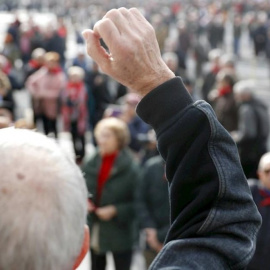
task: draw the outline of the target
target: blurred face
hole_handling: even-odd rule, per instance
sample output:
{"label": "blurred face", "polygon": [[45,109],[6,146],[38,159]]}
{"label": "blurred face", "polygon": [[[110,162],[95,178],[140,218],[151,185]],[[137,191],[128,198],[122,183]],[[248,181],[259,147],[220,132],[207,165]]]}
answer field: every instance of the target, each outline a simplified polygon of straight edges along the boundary
{"label": "blurred face", "polygon": [[218,82],[218,87],[222,88],[223,87],[227,86],[228,84],[226,80],[221,79],[221,80],[218,81],[217,84]]}
{"label": "blurred face", "polygon": [[263,186],[268,189],[270,190],[270,163],[266,165],[265,164],[264,168],[259,170],[258,173],[259,179]]}
{"label": "blurred face", "polygon": [[38,58],[36,59],[38,63],[43,64],[44,62],[44,57],[42,56],[38,56],[40,57],[36,57]]}
{"label": "blurred face", "polygon": [[49,60],[50,61],[46,61],[46,64],[49,69],[52,69],[58,67],[58,62],[57,61]]}
{"label": "blurred face", "polygon": [[82,81],[81,77],[78,75],[74,74],[70,76],[70,81],[76,83],[78,83]]}
{"label": "blurred face", "polygon": [[80,60],[84,60],[85,57],[84,54],[79,54],[78,57]]}
{"label": "blurred face", "polygon": [[241,103],[241,95],[237,93],[234,93],[234,98],[236,103]]}
{"label": "blurred face", "polygon": [[114,133],[111,129],[107,128],[101,128],[103,129],[99,130],[98,134],[96,134],[96,138],[97,144],[100,150],[101,155],[109,154],[113,153],[118,150],[118,142],[116,137]]}
{"label": "blurred face", "polygon": [[124,111],[128,116],[133,117],[136,115],[136,105],[130,103],[126,103],[124,106]]}

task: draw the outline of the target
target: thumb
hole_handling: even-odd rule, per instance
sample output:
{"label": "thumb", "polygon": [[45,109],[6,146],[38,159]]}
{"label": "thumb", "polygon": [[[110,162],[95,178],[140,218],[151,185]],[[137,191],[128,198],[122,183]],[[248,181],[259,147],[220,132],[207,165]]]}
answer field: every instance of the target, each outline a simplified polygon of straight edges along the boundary
{"label": "thumb", "polygon": [[82,34],[86,42],[87,46],[87,52],[88,54],[101,68],[108,64],[110,56],[102,46],[101,47],[100,41],[100,37],[95,33],[91,30],[89,29],[83,31]]}

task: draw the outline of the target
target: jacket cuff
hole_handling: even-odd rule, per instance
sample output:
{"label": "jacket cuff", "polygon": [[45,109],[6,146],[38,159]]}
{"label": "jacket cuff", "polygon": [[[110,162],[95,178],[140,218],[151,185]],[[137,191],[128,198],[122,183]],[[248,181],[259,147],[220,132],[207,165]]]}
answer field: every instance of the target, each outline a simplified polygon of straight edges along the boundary
{"label": "jacket cuff", "polygon": [[137,107],[136,111],[142,120],[151,125],[155,130],[163,123],[185,108],[194,102],[186,89],[180,77],[176,77],[167,81],[156,88],[147,94],[140,102]]}

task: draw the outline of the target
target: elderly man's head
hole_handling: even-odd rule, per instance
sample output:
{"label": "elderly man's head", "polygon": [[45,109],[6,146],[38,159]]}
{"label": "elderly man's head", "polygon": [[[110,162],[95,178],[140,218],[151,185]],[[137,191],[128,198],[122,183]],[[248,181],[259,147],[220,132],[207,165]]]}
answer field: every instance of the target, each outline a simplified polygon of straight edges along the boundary
{"label": "elderly man's head", "polygon": [[254,81],[248,80],[243,80],[236,83],[233,88],[235,99],[238,103],[239,103],[243,102],[248,101],[253,97],[253,93],[255,85],[254,86]]}
{"label": "elderly man's head", "polygon": [[258,176],[261,183],[264,187],[270,190],[270,152],[269,152],[265,154],[261,157],[259,164],[258,171]]}
{"label": "elderly man's head", "polygon": [[13,270],[17,269],[26,270],[56,270],[62,270],[73,269],[88,233],[85,229],[85,225],[87,210],[87,191],[83,177],[79,169],[72,160],[65,156],[57,144],[40,134],[27,130],[18,130],[10,128],[0,130],[0,153],[1,157],[0,168],[1,173],[0,182],[0,210],[1,214],[0,225],[0,252],[0,270]]}

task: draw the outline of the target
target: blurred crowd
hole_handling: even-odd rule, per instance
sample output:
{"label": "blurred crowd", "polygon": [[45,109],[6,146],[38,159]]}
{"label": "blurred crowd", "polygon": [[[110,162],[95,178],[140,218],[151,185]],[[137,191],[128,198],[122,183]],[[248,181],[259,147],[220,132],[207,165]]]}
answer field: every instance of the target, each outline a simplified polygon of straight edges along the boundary
{"label": "blurred crowd", "polygon": [[[248,79],[240,80],[236,68],[237,61],[241,59],[241,37],[245,31],[249,34],[249,45],[253,50],[253,58],[263,57],[269,61],[270,55],[270,1],[239,0],[235,1],[144,1],[138,0],[122,1],[51,1],[39,1],[6,1],[0,6],[3,10],[14,13],[14,20],[6,29],[0,54],[0,128],[14,125],[18,128],[36,129],[58,139],[59,133],[64,131],[71,134],[75,159],[85,173],[87,185],[92,196],[89,200],[89,224],[91,228],[91,253],[93,269],[104,269],[106,263],[104,255],[107,251],[113,252],[116,269],[130,269],[133,248],[139,246],[144,252],[147,267],[162,247],[169,224],[169,207],[163,161],[157,151],[155,135],[150,127],[137,116],[135,110],[140,98],[129,89],[107,77],[86,53],[81,32],[84,28],[91,28],[109,9],[121,7],[138,7],[155,29],[162,56],[167,65],[177,76],[181,76],[187,88],[194,100],[203,99],[211,104],[221,124],[230,132],[238,147],[242,165],[247,178],[258,178],[257,171],[260,158],[268,151],[267,144],[269,132],[269,117],[267,105],[255,95],[256,85]],[[14,95],[18,91],[26,91],[30,97],[31,109],[21,115],[17,113]],[[56,18],[55,22],[42,27],[30,16],[33,10],[40,12],[46,11],[55,14]],[[86,132],[91,134],[91,144],[97,147],[95,154],[88,157],[86,150]],[[71,58],[67,51],[69,37],[74,37],[76,54]],[[232,43],[229,49],[225,43],[225,36],[229,24],[232,28]],[[22,21],[16,12],[23,7],[29,15],[27,20]],[[194,74],[190,76],[188,64],[189,58],[195,62]],[[115,209],[107,206],[117,205],[118,220],[115,220]],[[101,44],[107,49],[106,45],[101,39]]]}

